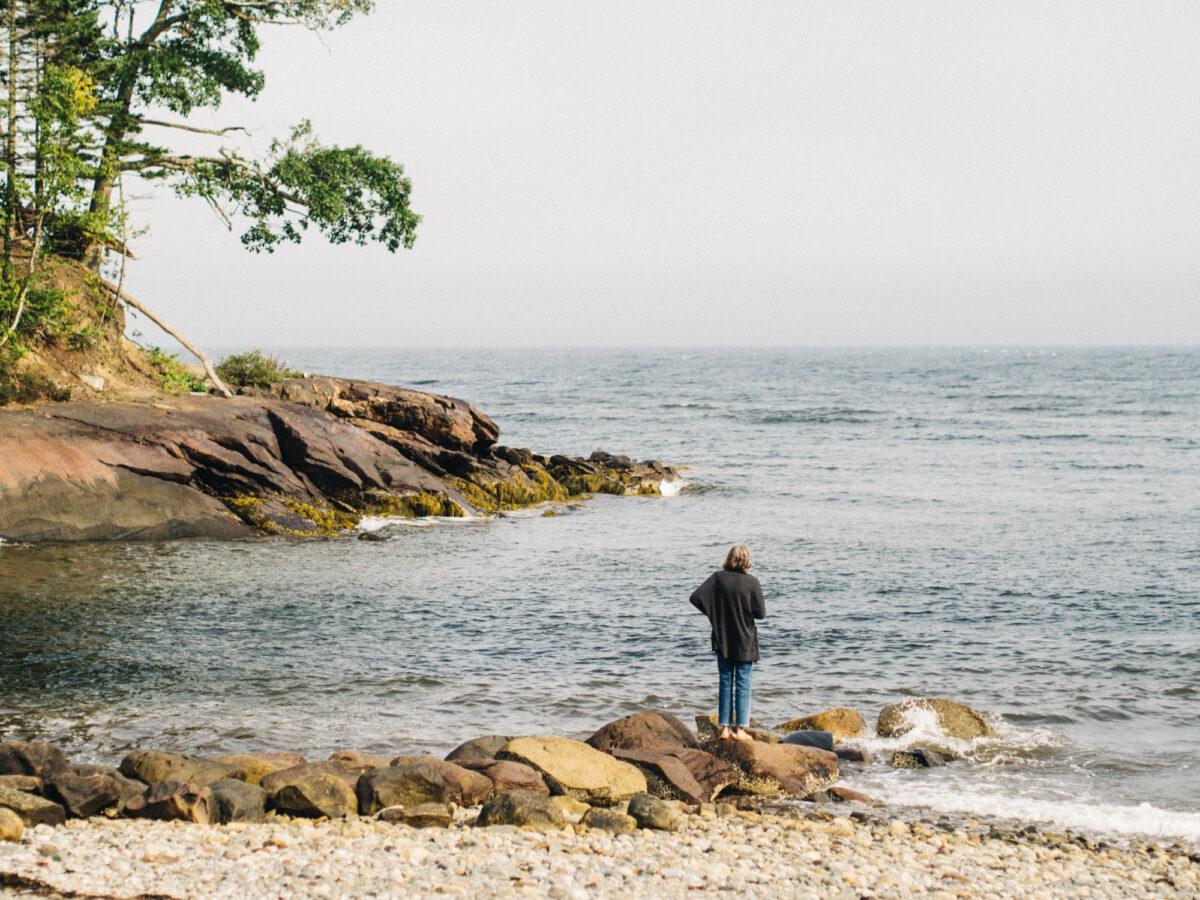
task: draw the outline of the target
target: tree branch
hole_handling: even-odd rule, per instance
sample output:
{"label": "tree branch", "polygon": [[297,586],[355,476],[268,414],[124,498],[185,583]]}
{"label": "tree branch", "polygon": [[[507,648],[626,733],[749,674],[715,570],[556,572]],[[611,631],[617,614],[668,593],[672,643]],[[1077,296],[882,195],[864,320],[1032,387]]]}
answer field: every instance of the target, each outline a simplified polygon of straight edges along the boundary
{"label": "tree branch", "polygon": [[195,127],[180,123],[175,123],[139,117],[136,121],[140,124],[164,127],[187,131],[193,133],[223,136],[231,132],[239,131],[250,136],[250,132],[245,126],[231,126],[220,129],[208,129]]}
{"label": "tree branch", "polygon": [[145,315],[169,335],[174,338],[200,361],[213,384],[227,399],[234,395],[218,376],[213,365],[211,358],[185,339],[181,334],[170,327],[158,316],[138,301],[117,286],[100,278],[101,285],[122,301]]}

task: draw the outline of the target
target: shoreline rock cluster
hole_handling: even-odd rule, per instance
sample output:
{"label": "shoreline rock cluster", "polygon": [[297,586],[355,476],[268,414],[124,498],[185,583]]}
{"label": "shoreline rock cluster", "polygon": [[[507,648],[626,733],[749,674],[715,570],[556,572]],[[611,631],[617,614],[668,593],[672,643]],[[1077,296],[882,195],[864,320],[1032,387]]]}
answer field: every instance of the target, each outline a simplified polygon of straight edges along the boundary
{"label": "shoreline rock cluster", "polygon": [[479,516],[594,494],[660,494],[663,484],[682,480],[676,471],[655,461],[639,462],[598,450],[587,459],[543,455],[497,445],[500,430],[492,420],[466,401],[353,379],[310,377],[286,379],[269,390],[247,389],[231,400],[201,395],[158,396],[142,400],[67,402],[0,410],[0,539],[11,541],[154,540],[196,537],[226,539],[262,534],[329,535],[354,527],[363,516]]}
{"label": "shoreline rock cluster", "polygon": [[839,708],[756,731],[756,741],[717,740],[712,716],[697,716],[699,734],[668,714],[644,711],[606,724],[587,739],[487,735],[462,743],[442,759],[341,750],[315,763],[294,752],[204,757],[145,748],[129,752],[117,767],[71,764],[57,747],[43,741],[0,742],[0,888],[46,895],[213,897],[445,896],[554,898],[726,896],[732,890],[751,897],[1008,897],[1036,893],[1044,897],[1193,896],[1200,885],[1200,853],[1154,844],[1114,847],[1079,836],[979,823],[899,819],[872,808],[869,799],[837,784],[841,764],[854,765],[853,737],[910,729],[914,708],[933,715],[951,731],[980,734],[991,730],[983,716],[953,701],[918,697],[884,709],[874,730],[853,710]]}

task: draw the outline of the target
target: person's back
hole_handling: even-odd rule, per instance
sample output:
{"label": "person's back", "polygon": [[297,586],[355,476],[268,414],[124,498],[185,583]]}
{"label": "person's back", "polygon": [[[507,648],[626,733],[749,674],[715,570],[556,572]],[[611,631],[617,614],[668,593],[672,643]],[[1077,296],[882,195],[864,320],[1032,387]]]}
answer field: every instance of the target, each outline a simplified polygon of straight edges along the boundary
{"label": "person's back", "polygon": [[[737,544],[728,552],[723,569],[713,573],[689,598],[692,605],[704,613],[711,623],[712,650],[717,654],[719,679],[718,722],[722,738],[752,739],[745,730],[749,722],[752,665],[760,659],[756,621],[765,617],[765,604],[760,584],[756,577],[749,574],[750,554],[745,545]],[[730,732],[736,714],[736,734]]]}

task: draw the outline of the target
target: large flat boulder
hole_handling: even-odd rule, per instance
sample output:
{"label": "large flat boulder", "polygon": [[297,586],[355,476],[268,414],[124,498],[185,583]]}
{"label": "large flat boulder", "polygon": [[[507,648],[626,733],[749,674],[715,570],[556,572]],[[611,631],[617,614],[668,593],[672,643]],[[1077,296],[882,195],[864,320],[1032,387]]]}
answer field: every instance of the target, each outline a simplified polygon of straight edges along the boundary
{"label": "large flat boulder", "polygon": [[741,776],[732,789],[742,794],[773,797],[804,798],[835,783],[838,777],[838,760],[835,754],[810,747],[779,743],[769,743],[754,741],[715,740],[705,743],[704,749],[740,770]]}
{"label": "large flat boulder", "polygon": [[510,742],[497,753],[497,758],[511,760],[528,765],[540,773],[552,793],[566,795],[594,806],[611,806],[647,790],[646,778],[637,767],[621,761],[582,742],[560,737],[520,738]]}
{"label": "large flat boulder", "polygon": [[697,749],[677,748],[666,750],[627,750],[615,749],[611,752],[617,759],[636,765],[645,775],[649,792],[657,797],[669,800],[681,799],[693,805],[713,801],[724,789],[740,780],[741,772],[737,767],[707,752]]}
{"label": "large flat boulder", "polygon": [[899,703],[885,707],[879,714],[876,730],[879,737],[889,738],[903,736],[914,729],[922,715],[932,714],[935,718],[937,728],[947,737],[966,740],[997,737],[995,730],[982,714],[963,704],[943,698],[910,698]]}
{"label": "large flat boulder", "polygon": [[849,708],[841,707],[794,719],[777,726],[775,730],[785,735],[797,731],[829,731],[837,741],[870,735],[870,728],[861,713]]}
{"label": "large flat boulder", "polygon": [[608,723],[596,731],[587,741],[590,746],[608,753],[615,749],[641,750],[651,749],[696,748],[699,743],[696,735],[678,717],[658,712],[639,712]]}

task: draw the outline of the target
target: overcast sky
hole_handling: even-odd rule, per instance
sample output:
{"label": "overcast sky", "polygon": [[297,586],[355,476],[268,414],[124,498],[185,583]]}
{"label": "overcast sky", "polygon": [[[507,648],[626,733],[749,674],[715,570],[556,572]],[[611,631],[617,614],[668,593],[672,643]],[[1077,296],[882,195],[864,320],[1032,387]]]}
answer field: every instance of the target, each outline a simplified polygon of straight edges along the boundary
{"label": "overcast sky", "polygon": [[318,237],[268,256],[249,255],[203,204],[141,191],[134,215],[150,224],[127,276],[129,290],[198,342],[219,346],[360,345],[949,345],[1197,344],[1200,335],[1200,2],[1177,2],[906,2],[477,0],[380,0],[377,12],[323,38],[298,30],[266,30],[261,59],[268,86],[255,105],[232,103],[194,124],[249,124],[259,150],[306,116],[325,142],[363,145],[403,164],[414,185],[413,207],[424,216],[412,251],[325,246]]}

